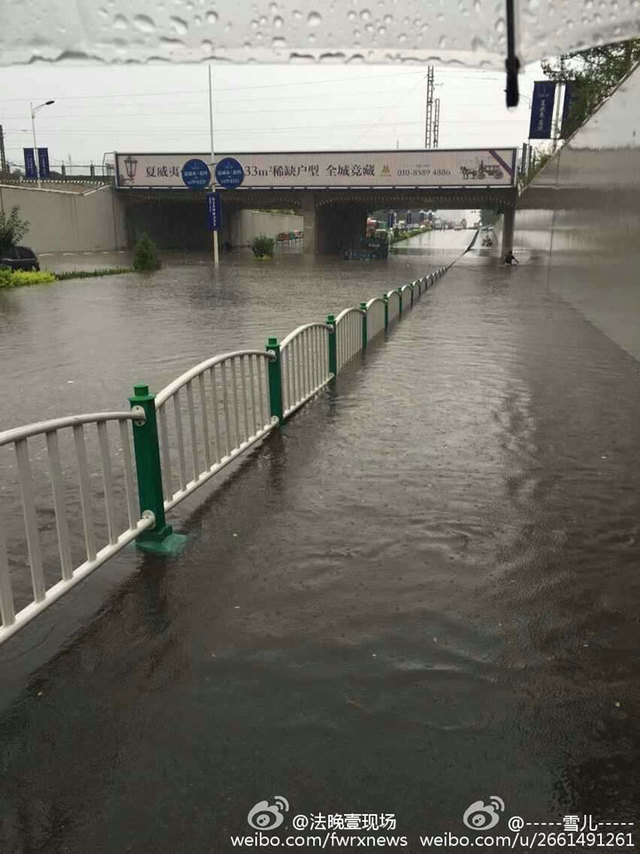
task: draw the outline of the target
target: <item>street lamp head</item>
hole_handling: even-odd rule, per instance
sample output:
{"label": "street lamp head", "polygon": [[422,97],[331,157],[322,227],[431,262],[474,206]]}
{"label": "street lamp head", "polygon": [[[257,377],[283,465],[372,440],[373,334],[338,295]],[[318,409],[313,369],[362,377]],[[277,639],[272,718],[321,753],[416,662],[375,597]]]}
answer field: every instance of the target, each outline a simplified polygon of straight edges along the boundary
{"label": "street lamp head", "polygon": [[49,101],[45,102],[45,105],[51,105],[55,103],[55,100],[47,100]]}

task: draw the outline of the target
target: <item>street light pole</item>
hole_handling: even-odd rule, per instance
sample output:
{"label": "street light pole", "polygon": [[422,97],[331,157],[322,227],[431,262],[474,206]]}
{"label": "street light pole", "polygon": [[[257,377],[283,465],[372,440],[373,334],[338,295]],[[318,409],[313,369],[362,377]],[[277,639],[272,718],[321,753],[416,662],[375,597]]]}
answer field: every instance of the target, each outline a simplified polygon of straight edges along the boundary
{"label": "street light pole", "polygon": [[30,102],[32,127],[34,151],[34,165],[36,170],[37,184],[38,188],[41,189],[41,181],[38,156],[38,152],[35,127],[35,115],[42,107],[54,104],[55,100],[50,100],[34,107],[32,102]]}
{"label": "street light pole", "polygon": [[[212,87],[212,80],[211,65],[208,65],[209,96],[210,139],[211,167],[211,190],[215,193],[214,184],[215,180],[214,157],[213,116]],[[214,258],[214,269],[219,266],[218,230],[212,231]]]}

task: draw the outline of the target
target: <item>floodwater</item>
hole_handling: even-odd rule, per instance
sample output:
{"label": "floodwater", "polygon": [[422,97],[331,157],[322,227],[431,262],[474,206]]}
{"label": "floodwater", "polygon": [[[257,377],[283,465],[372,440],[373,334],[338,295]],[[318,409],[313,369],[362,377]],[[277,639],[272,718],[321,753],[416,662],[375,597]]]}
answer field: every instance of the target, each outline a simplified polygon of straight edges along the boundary
{"label": "floodwater", "polygon": [[[495,832],[513,837],[506,818],[562,824],[564,815],[595,822],[635,822],[640,769],[638,663],[640,468],[637,362],[547,287],[547,270],[532,263],[509,269],[475,251],[460,259],[379,344],[267,441],[217,489],[192,502],[179,521],[190,540],[186,552],[172,561],[123,553],[67,598],[81,609],[90,601],[99,611],[76,625],[73,638],[28,627],[0,651],[7,688],[0,714],[3,785],[0,822],[3,852],[123,853],[233,852],[232,835],[257,834],[246,819],[255,803],[283,796],[291,807],[276,837],[315,835],[312,827],[294,831],[293,816],[346,815],[394,814],[397,829],[336,831],[340,836],[403,835],[408,841],[377,843],[383,851],[423,851],[420,834],[478,835],[462,823],[470,804],[496,795],[506,804]],[[426,254],[400,253],[386,265],[282,259],[267,268],[234,258],[215,281],[207,269],[169,267],[143,284],[130,277],[55,285],[41,304],[36,289],[11,293],[2,346],[25,388],[36,384],[48,415],[71,409],[123,405],[131,380],[144,379],[157,388],[207,353],[250,344],[417,276],[433,263],[432,244]],[[14,413],[3,426],[34,418],[36,403],[8,388]],[[70,619],[65,600],[48,613]],[[601,846],[588,840],[574,848],[590,852]],[[547,826],[524,825],[523,835]],[[629,850],[619,841],[608,850]]]}

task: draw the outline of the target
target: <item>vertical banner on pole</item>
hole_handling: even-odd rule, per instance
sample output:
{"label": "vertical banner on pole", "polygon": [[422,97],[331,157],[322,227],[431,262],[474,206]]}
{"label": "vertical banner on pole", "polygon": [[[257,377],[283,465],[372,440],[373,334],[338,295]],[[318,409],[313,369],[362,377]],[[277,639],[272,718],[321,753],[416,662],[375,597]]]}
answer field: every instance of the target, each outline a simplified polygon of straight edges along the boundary
{"label": "vertical banner on pole", "polygon": [[565,85],[565,89],[562,118],[560,137],[564,139],[569,135],[569,121],[572,107],[578,99],[577,87],[575,81],[568,81]]}
{"label": "vertical banner on pole", "polygon": [[49,161],[48,148],[44,147],[45,148],[38,147],[38,170],[40,178],[50,178],[50,166]]}
{"label": "vertical banner on pole", "polygon": [[220,230],[221,226],[221,217],[220,198],[219,193],[215,192],[207,193],[207,213],[208,227],[211,232],[216,232]]}
{"label": "vertical banner on pole", "polygon": [[556,91],[556,83],[553,81],[538,81],[534,83],[529,134],[529,139],[547,139],[551,138],[552,132],[553,110]]}
{"label": "vertical banner on pole", "polygon": [[25,177],[29,179],[38,177],[34,152],[34,148],[24,148]]}

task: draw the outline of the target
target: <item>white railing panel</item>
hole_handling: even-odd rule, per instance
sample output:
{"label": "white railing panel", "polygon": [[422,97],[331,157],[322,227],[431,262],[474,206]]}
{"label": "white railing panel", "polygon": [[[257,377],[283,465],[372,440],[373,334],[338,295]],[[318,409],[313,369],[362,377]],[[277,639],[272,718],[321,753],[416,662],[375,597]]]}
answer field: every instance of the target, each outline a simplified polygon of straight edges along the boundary
{"label": "white railing panel", "polygon": [[345,364],[353,358],[362,348],[362,323],[363,311],[359,308],[349,308],[342,311],[336,318],[335,324],[336,330],[336,343],[337,369],[339,373]]}
{"label": "white railing panel", "polygon": [[[216,356],[197,365],[179,377],[156,396],[161,452],[161,460],[166,510],[171,509],[271,430],[274,425],[270,415],[268,376],[268,362],[275,357],[267,351],[243,350]],[[187,458],[190,462],[189,473],[185,471]]]}
{"label": "white railing panel", "polygon": [[369,341],[385,330],[385,304],[383,298],[373,298],[366,303],[367,315],[367,340]]}
{"label": "white railing panel", "polygon": [[133,503],[136,489],[129,432],[131,420],[144,420],[144,411],[138,407],[127,412],[97,413],[56,419],[0,433],[0,472],[3,482],[0,505],[0,644],[144,530],[154,524],[153,517],[140,519]]}
{"label": "white railing panel", "polygon": [[282,378],[283,410],[285,418],[301,406],[327,384],[331,378],[328,365],[328,337],[331,333],[331,327],[323,323],[311,323],[299,327],[287,336],[280,344],[280,351]]}
{"label": "white railing panel", "polygon": [[387,293],[388,301],[388,319],[389,325],[397,317],[399,313],[400,299],[399,294],[395,290]]}

